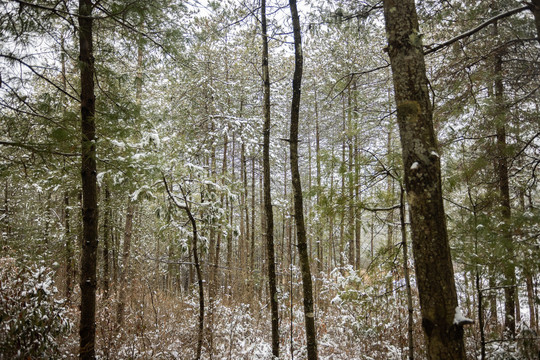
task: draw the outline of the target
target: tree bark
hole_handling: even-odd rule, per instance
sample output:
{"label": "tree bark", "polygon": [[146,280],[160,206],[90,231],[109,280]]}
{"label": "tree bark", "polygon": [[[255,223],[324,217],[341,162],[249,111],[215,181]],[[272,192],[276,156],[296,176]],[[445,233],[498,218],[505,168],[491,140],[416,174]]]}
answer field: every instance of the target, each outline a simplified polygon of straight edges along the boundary
{"label": "tree bark", "polygon": [[404,265],[403,265],[406,288],[407,299],[408,321],[407,329],[408,331],[408,360],[414,360],[414,341],[413,337],[414,317],[414,312],[412,298],[412,291],[411,287],[408,263],[408,253],[407,234],[405,218],[406,215],[405,210],[404,191],[403,186],[401,186],[400,199],[400,219],[402,240]]}
{"label": "tree bark", "polygon": [[199,317],[198,336],[195,360],[201,359],[203,338],[204,334],[204,315],[205,309],[204,294],[203,281],[198,252],[198,233],[196,221],[188,204],[189,204],[187,197],[182,187],[180,187],[185,205],[178,204],[175,198],[171,193],[166,180],[164,176],[163,177],[164,184],[169,198],[177,208],[185,211],[192,227],[192,244],[194,264],[196,270],[199,294]]}
{"label": "tree bark", "polygon": [[395,97],[402,149],[402,155],[405,173],[405,182],[410,210],[412,240],[423,327],[427,342],[427,355],[429,359],[465,359],[462,324],[454,324],[456,309],[458,305],[442,198],[440,164],[433,124],[432,108],[429,99],[427,81],[422,44],[414,0],[384,0],[384,13],[388,43],[388,53],[390,58],[393,77]]}
{"label": "tree bark", "polygon": [[110,192],[107,185],[105,188],[105,199],[104,203],[105,209],[103,227],[103,248],[102,252],[103,260],[103,285],[104,297],[108,298],[109,293],[110,277],[109,254],[111,227],[111,220],[110,197]]}
{"label": "tree bark", "polygon": [[79,30],[81,93],[81,149],[82,161],[81,168],[82,190],[82,206],[83,228],[80,284],[81,292],[81,314],[79,334],[80,338],[80,346],[79,355],[81,359],[95,359],[95,324],[96,302],[96,275],[98,236],[97,172],[96,162],[95,123],[95,106],[94,79],[95,73],[93,51],[93,21],[92,16],[93,4],[91,0],[79,0],[79,14],[78,18]]}
{"label": "tree bark", "polygon": [[73,240],[71,234],[70,221],[69,194],[66,190],[64,193],[64,219],[65,233],[66,259],[65,269],[66,273],[66,283],[65,296],[68,303],[72,302],[71,301],[71,297],[73,290],[73,281],[74,273],[73,269],[74,265],[74,257]]}
{"label": "tree bark", "polygon": [[122,259],[122,266],[120,271],[118,303],[117,312],[117,325],[119,330],[122,327],[124,319],[125,300],[127,288],[129,286],[128,277],[130,262],[131,242],[132,238],[133,220],[135,206],[131,199],[129,199],[126,214],[123,246]]}
{"label": "tree bark", "polygon": [[266,229],[267,270],[268,274],[271,315],[272,337],[272,353],[275,358],[279,358],[279,323],[278,300],[276,281],[275,250],[274,249],[274,224],[271,191],[270,150],[271,111],[270,102],[269,52],[268,47],[266,7],[266,0],[261,0],[262,52],[263,101],[264,122],[263,129],[263,182],[265,219]]}
{"label": "tree bark", "polygon": [[529,270],[526,270],[525,279],[526,277],[526,283],[528,302],[529,310],[530,328],[536,331],[537,329],[536,318],[536,314],[534,292],[534,288],[533,279],[531,274]]}
{"label": "tree bark", "polygon": [[540,0],[533,0],[531,1],[532,7],[531,5],[531,10],[534,16],[535,21],[535,25],[537,33],[538,40],[540,43]]}
{"label": "tree bark", "polygon": [[303,211],[303,200],[298,161],[298,132],[302,74],[303,70],[303,55],[301,41],[301,30],[297,7],[296,0],[289,0],[293,27],[295,55],[295,65],[293,77],[293,91],[291,107],[290,141],[290,155],[291,171],[294,205],[294,214],[297,232],[297,244],[301,268],[304,300],[303,299],[308,360],[314,360],[318,358],[312,287],[311,273]]}
{"label": "tree bark", "polygon": [[[497,148],[497,171],[501,212],[501,216],[504,223],[502,238],[503,249],[507,255],[504,265],[504,282],[505,310],[504,329],[512,339],[515,337],[515,286],[516,278],[514,260],[514,250],[512,234],[510,229],[511,215],[510,195],[509,190],[508,159],[507,153],[505,117],[506,111],[504,103],[504,88],[502,74],[502,55],[497,53],[494,60],[495,96],[496,116],[495,120]],[[494,35],[498,35],[497,22],[494,25]]]}

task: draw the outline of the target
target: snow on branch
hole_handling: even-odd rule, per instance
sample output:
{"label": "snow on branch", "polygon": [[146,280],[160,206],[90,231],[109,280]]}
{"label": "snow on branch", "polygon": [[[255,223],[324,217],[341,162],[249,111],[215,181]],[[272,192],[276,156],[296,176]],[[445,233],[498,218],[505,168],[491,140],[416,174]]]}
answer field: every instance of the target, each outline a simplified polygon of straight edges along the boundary
{"label": "snow on branch", "polygon": [[470,36],[481,30],[491,24],[496,22],[501,19],[508,17],[521,12],[525,10],[531,9],[531,5],[526,5],[521,7],[509,10],[508,12],[502,13],[487,20],[481,24],[474,28],[468,31],[437,45],[435,44],[425,46],[428,48],[424,53],[426,55],[433,53],[458,41],[465,38]]}

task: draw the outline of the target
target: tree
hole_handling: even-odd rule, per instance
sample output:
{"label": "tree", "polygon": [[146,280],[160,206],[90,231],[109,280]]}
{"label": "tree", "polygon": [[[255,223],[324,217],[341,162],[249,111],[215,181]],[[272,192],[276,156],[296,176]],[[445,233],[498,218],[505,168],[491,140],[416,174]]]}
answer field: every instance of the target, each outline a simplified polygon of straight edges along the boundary
{"label": "tree", "polygon": [[270,102],[270,83],[268,59],[268,42],[267,29],[266,6],[266,0],[262,0],[261,4],[262,56],[262,61],[263,91],[264,95],[263,104],[264,121],[263,132],[263,173],[264,177],[263,181],[264,203],[266,232],[267,261],[268,271],[269,291],[271,310],[272,336],[272,353],[275,358],[279,358],[279,322],[278,299],[276,284],[276,270],[274,250],[274,224],[272,204],[271,189],[270,150],[271,111]]}
{"label": "tree", "polygon": [[303,210],[303,199],[299,168],[298,163],[298,132],[300,105],[302,73],[303,71],[303,59],[301,35],[301,30],[297,7],[296,0],[289,0],[293,27],[295,58],[295,63],[293,79],[293,91],[291,107],[290,135],[289,139],[290,147],[290,158],[292,183],[294,204],[294,216],[296,225],[297,237],[297,243],[302,275],[304,315],[308,357],[309,360],[316,360],[318,357],[312,284],[310,264]]}
{"label": "tree", "polygon": [[78,19],[79,27],[80,68],[81,90],[81,150],[82,160],[81,164],[83,229],[80,284],[81,292],[80,347],[80,359],[95,359],[95,332],[96,292],[97,282],[96,277],[98,234],[97,174],[96,159],[96,142],[94,78],[93,26],[92,10],[95,4],[90,0],[79,0],[79,14]]}
{"label": "tree", "polygon": [[429,98],[422,43],[414,0],[401,1],[384,0],[384,13],[388,43],[387,49],[391,64],[398,121],[400,132],[407,195],[410,211],[413,251],[421,309],[422,324],[427,340],[427,353],[429,359],[465,359],[465,351],[463,339],[463,324],[454,320],[459,309],[458,305],[449,245],[442,197],[440,163],[433,125],[432,107]]}

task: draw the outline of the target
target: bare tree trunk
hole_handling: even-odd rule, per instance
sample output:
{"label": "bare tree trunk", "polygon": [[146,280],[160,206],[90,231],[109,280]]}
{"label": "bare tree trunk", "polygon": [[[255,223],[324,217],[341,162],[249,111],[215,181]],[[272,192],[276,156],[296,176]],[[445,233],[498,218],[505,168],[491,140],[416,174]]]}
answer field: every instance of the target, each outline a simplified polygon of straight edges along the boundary
{"label": "bare tree trunk", "polygon": [[255,264],[254,265],[255,257],[255,159],[256,158],[252,157],[251,162],[252,167],[251,176],[251,235],[250,258],[250,272],[253,273]]}
{"label": "bare tree trunk", "polygon": [[73,241],[71,233],[70,224],[70,212],[69,193],[66,191],[64,194],[64,222],[65,230],[66,262],[65,266],[66,276],[66,283],[65,296],[69,304],[71,300],[71,296],[73,291],[74,263],[74,256]]}
{"label": "bare tree trunk", "polygon": [[187,197],[182,187],[180,187],[185,205],[181,205],[176,202],[176,200],[171,193],[166,180],[163,175],[163,179],[165,187],[170,199],[176,207],[185,211],[192,227],[192,245],[194,264],[196,271],[198,283],[199,297],[199,320],[197,344],[195,360],[199,360],[201,357],[203,340],[204,330],[204,314],[205,310],[203,282],[198,253],[198,233],[196,221],[191,211]]}
{"label": "bare tree trunk", "polygon": [[303,57],[301,43],[301,31],[299,18],[297,9],[296,0],[289,0],[290,9],[292,18],[295,49],[295,68],[293,78],[293,92],[291,108],[290,140],[290,154],[291,172],[294,203],[294,213],[297,231],[297,244],[301,268],[304,298],[304,313],[308,360],[314,360],[318,358],[316,332],[314,314],[312,286],[309,253],[308,253],[303,210],[303,200],[298,161],[298,131],[301,89],[301,85],[303,66]]}
{"label": "bare tree trunk", "polygon": [[427,354],[429,359],[450,359],[457,360],[466,358],[463,337],[463,325],[454,321],[458,304],[442,197],[440,163],[433,125],[432,110],[429,96],[422,44],[414,0],[384,0],[384,13],[388,43],[388,51],[391,63],[401,140],[406,187],[410,212],[413,251],[421,309],[422,323],[427,340]]}
{"label": "bare tree trunk", "polygon": [[[495,94],[495,99],[497,110],[496,125],[497,147],[497,163],[498,181],[502,219],[504,223],[502,244],[507,257],[504,263],[504,276],[505,314],[504,329],[512,339],[515,337],[515,306],[516,278],[514,260],[514,249],[510,223],[511,219],[511,211],[509,187],[508,166],[508,157],[507,153],[505,117],[506,111],[504,103],[504,88],[502,76],[502,55],[497,53],[494,60]],[[497,23],[494,23],[494,35],[498,35]]]}
{"label": "bare tree trunk", "polygon": [[[317,184],[316,197],[317,210],[319,214],[319,220],[321,215],[321,195],[320,197],[322,191],[321,186],[321,166],[320,143],[319,114],[318,109],[317,90],[315,88],[315,119],[316,155],[316,180]],[[319,274],[323,269],[323,253],[321,244],[323,227],[321,221],[317,221],[315,225],[316,227],[316,238],[317,257],[316,259],[317,263],[316,270]]]}
{"label": "bare tree trunk", "polygon": [[108,299],[109,292],[110,278],[109,253],[110,241],[109,243],[111,233],[110,228],[111,228],[110,217],[111,219],[110,198],[110,192],[107,185],[105,188],[105,197],[104,202],[105,210],[104,214],[103,231],[103,254],[102,252],[103,260],[103,285],[104,297]]}
{"label": "bare tree trunk", "polygon": [[134,210],[135,209],[134,204],[131,199],[128,199],[128,203],[126,213],[122,259],[119,281],[119,291],[117,311],[117,316],[116,320],[118,329],[122,327],[124,320],[124,314],[126,298],[126,294],[128,286],[128,276],[130,264],[130,257],[132,234]]}
{"label": "bare tree trunk", "polygon": [[279,358],[279,323],[278,300],[276,281],[275,250],[274,249],[274,225],[271,190],[270,151],[271,109],[270,104],[270,88],[269,63],[266,10],[266,0],[261,0],[261,7],[262,49],[262,64],[263,90],[264,94],[263,101],[264,122],[263,129],[263,182],[266,235],[267,264],[271,314],[272,336],[272,353],[275,358]]}
{"label": "bare tree trunk", "polygon": [[530,324],[530,328],[534,330],[537,330],[536,318],[535,313],[536,313],[534,297],[534,286],[532,276],[528,270],[526,274],[525,273],[527,292],[528,298],[529,314]]}
{"label": "bare tree trunk", "polygon": [[355,217],[356,217],[355,210],[356,209],[355,202],[356,202],[354,190],[355,186],[354,165],[354,146],[353,141],[356,130],[356,123],[353,124],[354,111],[353,106],[353,96],[356,92],[356,87],[355,82],[348,87],[347,118],[348,118],[347,131],[348,163],[347,183],[348,191],[348,207],[349,205],[348,214],[347,241],[349,246],[348,257],[348,262],[354,269],[355,263],[355,244],[356,246],[355,237],[355,224],[356,226]]}
{"label": "bare tree trunk", "polygon": [[414,340],[413,336],[414,318],[414,311],[412,299],[412,294],[409,271],[408,262],[408,253],[407,234],[405,218],[406,216],[405,211],[404,192],[403,186],[401,186],[400,199],[400,217],[402,241],[403,253],[403,257],[404,265],[403,265],[406,288],[407,300],[408,320],[408,324],[407,328],[408,332],[408,356],[409,360],[414,360]]}
{"label": "bare tree trunk", "polygon": [[540,0],[532,0],[531,3],[531,9],[533,13],[535,21],[535,25],[537,32],[537,36],[539,43],[540,41]]}
{"label": "bare tree trunk", "polygon": [[91,0],[79,0],[78,30],[80,51],[79,55],[81,84],[81,144],[82,164],[81,168],[82,188],[82,206],[83,228],[80,285],[81,291],[81,313],[79,334],[80,338],[80,346],[79,355],[82,360],[95,359],[95,340],[96,290],[97,285],[96,274],[98,238],[97,172],[96,162],[95,121],[94,67],[93,46],[93,25],[92,10],[94,5]]}
{"label": "bare tree trunk", "polygon": [[[343,200],[345,197],[345,189],[346,149],[346,130],[347,132],[346,122],[345,97],[342,95],[342,137],[341,152],[342,150],[341,159],[340,169],[341,179],[341,191],[340,195]],[[339,265],[342,272],[345,264],[344,255],[344,243],[346,242],[345,235],[345,209],[344,205],[339,207],[340,217],[340,228],[339,251],[339,259],[340,263]]]}

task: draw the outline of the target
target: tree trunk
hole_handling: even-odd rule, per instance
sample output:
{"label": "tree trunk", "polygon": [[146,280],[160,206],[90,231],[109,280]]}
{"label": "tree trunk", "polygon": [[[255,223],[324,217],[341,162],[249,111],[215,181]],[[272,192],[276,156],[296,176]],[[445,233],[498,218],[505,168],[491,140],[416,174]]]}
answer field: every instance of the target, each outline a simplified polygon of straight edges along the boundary
{"label": "tree trunk", "polygon": [[64,222],[65,230],[66,262],[65,266],[66,276],[66,283],[65,296],[68,303],[71,301],[71,295],[73,291],[73,283],[74,269],[73,271],[74,263],[74,253],[72,236],[71,235],[70,222],[69,193],[66,191],[64,194]]}
{"label": "tree trunk", "polygon": [[348,221],[347,240],[349,248],[348,258],[348,262],[354,269],[355,263],[355,224],[356,226],[355,217],[355,202],[356,200],[354,196],[355,179],[354,172],[354,151],[353,142],[356,124],[353,125],[353,118],[352,95],[351,87],[349,87],[348,96],[348,123],[347,127],[348,133],[347,137],[348,149],[348,171],[347,175],[348,183],[348,216],[349,214]]}
{"label": "tree trunk", "polygon": [[254,155],[251,160],[252,169],[251,174],[251,230],[250,260],[250,273],[254,274],[253,273],[255,265],[255,160]]}
{"label": "tree trunk", "polygon": [[109,291],[110,277],[109,254],[111,226],[110,219],[111,219],[110,198],[110,192],[107,185],[105,187],[105,199],[104,203],[105,209],[103,227],[103,250],[102,254],[103,258],[103,285],[104,297],[108,299]]}
{"label": "tree trunk", "polygon": [[538,41],[540,42],[540,0],[532,0],[531,3],[531,9],[533,13],[535,21],[535,26],[536,28]]}
{"label": "tree trunk", "polygon": [[427,354],[429,359],[465,359],[462,324],[454,324],[454,318],[458,305],[442,198],[440,164],[433,124],[431,103],[429,99],[426,73],[421,38],[414,0],[384,0],[384,14],[388,39],[388,49],[393,76],[395,97],[402,148],[402,155],[405,173],[405,181],[410,212],[412,240],[423,327],[427,341]]}
{"label": "tree trunk", "polygon": [[[193,249],[193,255],[197,277],[199,294],[199,322],[196,355],[195,359],[197,360],[201,358],[204,330],[204,314],[205,310],[204,299],[204,294],[203,281],[198,254],[198,234],[196,222],[191,212],[190,208],[186,206],[185,209],[187,213],[192,227],[193,241],[192,245]],[[185,198],[185,203],[188,204],[187,200]]]}
{"label": "tree trunk", "polygon": [[409,271],[408,262],[408,252],[407,235],[405,219],[405,212],[404,191],[403,186],[401,186],[400,201],[400,217],[401,229],[403,252],[403,257],[404,265],[403,265],[406,288],[407,299],[408,321],[407,329],[408,331],[408,356],[409,360],[414,360],[414,341],[413,337],[414,317],[414,312],[412,300],[412,294]]}
{"label": "tree trunk", "polygon": [[185,193],[182,187],[180,187],[185,205],[178,204],[172,195],[169,188],[165,177],[162,178],[169,198],[177,208],[185,211],[192,227],[192,235],[193,237],[191,247],[192,245],[194,265],[196,270],[199,294],[199,318],[198,335],[196,353],[195,359],[197,360],[201,358],[204,329],[204,314],[205,310],[203,280],[198,253],[198,233],[196,221],[189,206],[189,202]]}
{"label": "tree trunk", "polygon": [[97,172],[96,161],[96,138],[94,80],[94,61],[92,31],[92,9],[94,5],[91,0],[79,0],[79,57],[81,73],[81,154],[82,206],[83,230],[81,264],[81,316],[79,332],[80,340],[79,354],[81,359],[95,359],[96,318],[96,275],[98,236]]}
{"label": "tree trunk", "polygon": [[[318,110],[317,89],[315,89],[315,121],[316,161],[316,180],[317,184],[316,197],[317,210],[319,218],[320,219],[322,211],[321,206],[321,195],[320,197],[322,191],[321,186],[321,165],[320,142],[319,114]],[[322,230],[323,228],[320,220],[315,223],[316,229],[316,241],[317,255],[316,262],[317,260],[316,271],[318,275],[323,269],[323,258],[321,242],[322,238]]]}
{"label": "tree trunk", "polygon": [[262,72],[264,92],[263,99],[264,124],[263,128],[263,174],[264,208],[265,212],[267,261],[269,291],[271,308],[272,342],[272,353],[275,358],[279,358],[279,325],[278,298],[276,282],[276,273],[274,243],[274,225],[271,190],[270,151],[271,111],[270,102],[270,91],[269,62],[267,29],[266,8],[266,0],[261,0],[261,7],[262,48]]}
{"label": "tree trunk", "polygon": [[298,133],[301,87],[302,74],[303,68],[303,57],[301,43],[301,31],[299,18],[297,8],[296,0],[289,0],[293,27],[295,55],[295,65],[293,79],[293,92],[291,108],[290,140],[290,155],[291,171],[294,205],[294,214],[297,231],[297,243],[302,275],[303,290],[304,296],[304,313],[306,334],[307,350],[308,360],[314,360],[318,358],[316,333],[313,302],[312,283],[310,265],[310,261],[308,252],[303,210],[303,200],[299,169],[298,160]]}
{"label": "tree trunk", "polygon": [[131,246],[134,210],[135,209],[134,204],[129,198],[126,213],[122,258],[122,266],[120,271],[119,286],[119,292],[117,312],[117,325],[119,329],[122,327],[124,319],[124,313],[127,289],[129,285],[128,278]]}
{"label": "tree trunk", "polygon": [[536,314],[534,295],[534,289],[532,276],[528,270],[527,271],[525,275],[528,299],[529,313],[530,324],[530,328],[536,331],[537,329],[536,319],[535,312]]}
{"label": "tree trunk", "polygon": [[[502,245],[507,256],[504,265],[504,282],[505,312],[504,329],[512,339],[515,337],[515,286],[516,278],[514,260],[514,249],[510,223],[511,219],[511,211],[509,187],[508,164],[505,120],[506,109],[504,103],[504,88],[502,76],[502,54],[496,53],[494,61],[495,94],[496,114],[497,162],[497,170],[501,212],[502,219],[504,223]],[[498,35],[497,23],[494,23],[494,35]]]}

